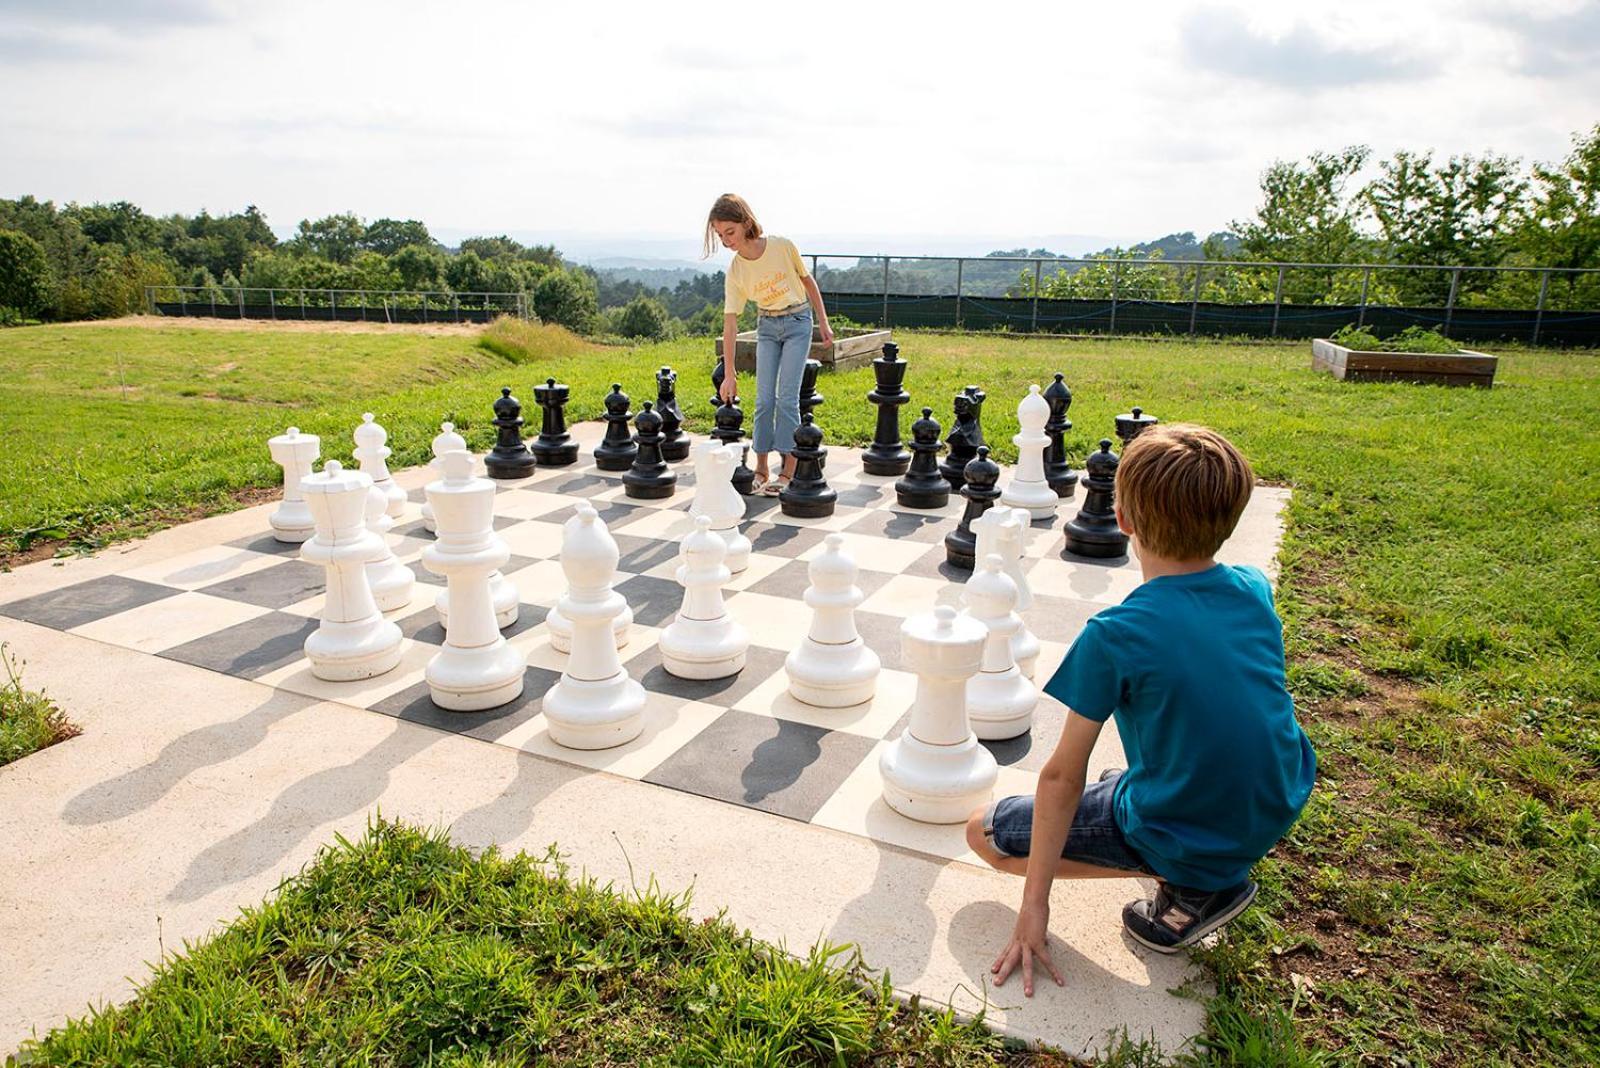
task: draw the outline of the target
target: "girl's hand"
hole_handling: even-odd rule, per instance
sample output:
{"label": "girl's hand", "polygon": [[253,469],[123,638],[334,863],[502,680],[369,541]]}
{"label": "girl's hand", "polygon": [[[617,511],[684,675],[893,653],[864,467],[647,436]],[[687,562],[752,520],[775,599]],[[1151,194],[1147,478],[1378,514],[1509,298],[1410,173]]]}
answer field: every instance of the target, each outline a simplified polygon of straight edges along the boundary
{"label": "girl's hand", "polygon": [[835,337],[834,332],[829,324],[823,323],[820,327],[820,333],[822,342],[829,345],[833,344]]}
{"label": "girl's hand", "polygon": [[1051,959],[1047,948],[1049,905],[1029,905],[1025,903],[1019,913],[1015,929],[1006,947],[991,967],[996,987],[1000,987],[1020,963],[1022,970],[1025,996],[1031,997],[1034,991],[1034,962],[1041,963],[1058,985],[1064,985],[1064,980]]}
{"label": "girl's hand", "polygon": [[719,395],[723,402],[727,404],[733,403],[737,396],[737,385],[734,373],[731,369],[724,368],[726,372],[719,389]]}

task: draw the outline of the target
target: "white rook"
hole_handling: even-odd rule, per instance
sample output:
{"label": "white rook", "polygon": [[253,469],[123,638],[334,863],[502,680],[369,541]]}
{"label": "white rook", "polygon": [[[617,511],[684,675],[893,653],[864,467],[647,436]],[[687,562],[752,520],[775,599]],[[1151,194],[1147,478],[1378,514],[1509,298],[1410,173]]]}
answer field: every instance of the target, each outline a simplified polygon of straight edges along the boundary
{"label": "white rook", "polygon": [[[1003,570],[1017,586],[1017,612],[1025,612],[1032,604],[1031,588],[1023,567],[1026,542],[1032,532],[1030,514],[1027,510],[995,506],[971,523],[976,538],[975,560],[980,562],[991,554],[1000,556]],[[1038,639],[1023,621],[1013,636],[1011,642],[1013,656],[1024,676],[1031,680],[1040,650]]]}
{"label": "white rook", "polygon": [[311,473],[315,460],[320,456],[320,438],[316,435],[302,434],[297,427],[290,426],[284,434],[269,438],[269,450],[273,460],[284,469],[284,492],[280,505],[268,518],[275,540],[293,544],[303,543],[314,534],[315,524],[301,488],[302,480]]}
{"label": "white rook", "polygon": [[885,802],[898,813],[923,822],[945,824],[964,822],[974,809],[990,801],[998,775],[997,762],[971,731],[966,704],[966,683],[981,668],[986,629],[971,618],[958,615],[951,606],[940,606],[932,613],[910,618],[902,625],[903,661],[919,678],[910,726],[884,749],[880,760]]}
{"label": "white rook", "polygon": [[1044,464],[1044,451],[1050,441],[1043,428],[1050,415],[1049,403],[1042,398],[1039,385],[1033,384],[1018,407],[1019,432],[1012,439],[1018,450],[1018,460],[1011,481],[1001,495],[1000,503],[1006,506],[1027,509],[1033,519],[1054,519],[1058,498],[1047,482]]}
{"label": "white rook", "polygon": [[661,633],[658,640],[663,667],[670,675],[691,679],[721,679],[743,670],[749,645],[748,632],[727,612],[722,587],[732,576],[723,562],[727,549],[720,535],[711,529],[712,518],[703,515],[696,518],[696,529],[686,536],[680,548],[681,563],[676,572],[677,581],[685,588],[682,606],[675,619]]}
{"label": "white rook", "polygon": [[641,734],[646,696],[642,686],[622,669],[613,635],[613,622],[626,606],[623,598],[611,587],[620,554],[616,543],[592,506],[586,502],[578,505],[576,515],[565,526],[560,562],[570,587],[558,606],[572,628],[571,653],[560,679],[545,695],[542,706],[551,739],[562,746],[579,749],[601,749],[625,744]]}
{"label": "white rook", "polygon": [[[430,467],[438,470],[439,458],[447,451],[467,451],[467,445],[463,437],[455,432],[454,424],[450,422],[442,422],[440,428],[441,432],[431,442],[433,460],[430,461]],[[421,507],[421,514],[424,527],[428,532],[435,532],[436,528],[431,505],[425,501]]]}
{"label": "white rook", "polygon": [[856,582],[858,567],[844,551],[844,538],[836,533],[826,536],[823,550],[808,566],[809,585],[803,599],[813,612],[807,637],[787,656],[785,663],[789,693],[798,701],[817,707],[838,708],[864,703],[873,697],[881,665],[879,657],[860,639],[853,613],[864,597]]}
{"label": "white rook", "polygon": [[339,461],[329,461],[321,474],[309,475],[300,483],[317,528],[315,536],[301,547],[301,559],[326,568],[326,588],[320,626],[305,641],[304,650],[314,676],[331,681],[350,681],[373,677],[395,668],[402,655],[402,636],[397,624],[383,619],[368,583],[366,567],[382,540],[365,527],[365,513],[372,480],[363,473],[344,471]]}
{"label": "white rook", "polygon": [[501,706],[522,694],[526,667],[523,655],[509,645],[497,629],[488,576],[509,558],[509,548],[492,528],[495,487],[488,479],[473,477],[472,455],[465,451],[449,451],[440,458],[441,478],[425,486],[425,495],[434,508],[438,539],[424,550],[421,561],[428,570],[446,578],[453,610],[446,624],[446,642],[426,666],[424,675],[435,705],[455,711],[474,711]]}
{"label": "white rook", "polygon": [[386,511],[390,516],[398,518],[403,512],[406,502],[406,495],[392,479],[386,461],[393,451],[386,446],[387,432],[381,425],[376,423],[372,413],[363,413],[362,424],[357,427],[353,435],[356,447],[352,453],[360,463],[360,467],[386,495]]}
{"label": "white rook", "polygon": [[727,546],[726,565],[734,575],[747,569],[752,546],[747,536],[739,530],[739,525],[745,516],[746,508],[744,497],[732,486],[732,478],[742,456],[740,446],[704,441],[695,445],[693,452],[695,491],[689,511],[690,517],[707,516],[711,519],[711,529],[719,534]]}
{"label": "white rook", "polygon": [[1000,740],[1018,737],[1030,729],[1039,694],[1030,678],[1024,677],[1013,657],[1011,641],[1023,624],[1014,610],[1017,598],[1017,587],[1002,569],[1001,557],[993,553],[981,558],[981,569],[963,586],[967,615],[985,626],[987,633],[981,670],[967,684],[967,710],[974,733],[981,740]]}
{"label": "white rook", "polygon": [[412,599],[415,581],[415,574],[397,559],[390,546],[387,537],[395,522],[386,512],[387,496],[375,485],[368,489],[364,520],[368,531],[377,536],[377,547],[366,565],[368,580],[375,600],[381,612],[391,612],[408,605]]}

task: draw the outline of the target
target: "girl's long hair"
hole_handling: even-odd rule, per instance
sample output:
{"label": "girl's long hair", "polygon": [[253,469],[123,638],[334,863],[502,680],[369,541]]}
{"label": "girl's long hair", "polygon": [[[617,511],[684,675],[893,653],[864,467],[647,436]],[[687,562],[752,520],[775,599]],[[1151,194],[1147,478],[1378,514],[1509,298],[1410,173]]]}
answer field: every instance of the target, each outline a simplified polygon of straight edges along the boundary
{"label": "girl's long hair", "polygon": [[732,222],[744,225],[747,239],[761,238],[763,231],[748,203],[740,195],[725,193],[717,198],[709,212],[705,230],[703,258],[708,258],[720,245],[720,239],[714,228],[714,224],[720,222]]}

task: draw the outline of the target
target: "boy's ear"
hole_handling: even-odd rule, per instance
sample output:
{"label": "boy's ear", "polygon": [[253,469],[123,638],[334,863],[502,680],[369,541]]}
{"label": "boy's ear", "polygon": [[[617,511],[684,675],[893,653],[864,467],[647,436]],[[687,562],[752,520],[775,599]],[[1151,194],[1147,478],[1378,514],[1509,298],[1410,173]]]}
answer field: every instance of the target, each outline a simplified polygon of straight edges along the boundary
{"label": "boy's ear", "polygon": [[1114,513],[1118,528],[1123,534],[1131,536],[1134,532],[1132,527],[1128,523],[1125,518],[1123,510],[1119,503],[1114,506]]}

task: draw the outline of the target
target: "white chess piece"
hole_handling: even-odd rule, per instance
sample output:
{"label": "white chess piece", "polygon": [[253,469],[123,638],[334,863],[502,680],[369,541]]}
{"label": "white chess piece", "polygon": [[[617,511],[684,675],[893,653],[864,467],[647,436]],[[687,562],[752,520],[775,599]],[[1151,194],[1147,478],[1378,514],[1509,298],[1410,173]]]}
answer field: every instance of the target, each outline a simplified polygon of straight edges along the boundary
{"label": "white chess piece", "polygon": [[746,513],[745,498],[732,486],[732,477],[743,455],[738,445],[723,445],[713,441],[702,441],[693,447],[695,491],[689,511],[691,517],[705,515],[712,519],[711,529],[723,538],[728,550],[725,562],[731,573],[737,574],[747,569],[751,548],[750,540],[738,528]]}
{"label": "white chess piece", "polygon": [[349,681],[370,678],[393,669],[401,660],[403,638],[397,624],[382,618],[367,580],[366,562],[374,556],[380,539],[365,527],[365,512],[372,480],[363,473],[344,470],[338,461],[329,461],[321,473],[307,476],[300,483],[316,525],[316,535],[302,546],[301,559],[326,566],[326,589],[320,625],[305,641],[304,650],[314,676],[328,681]]}
{"label": "white chess piece", "polygon": [[[497,628],[503,629],[515,623],[519,617],[520,607],[520,595],[514,584],[508,580],[497,568],[489,576],[491,602],[494,610]],[[448,626],[450,610],[450,596],[447,588],[439,591],[436,600],[436,608],[442,625]]]}
{"label": "white chess piece", "polygon": [[865,596],[856,584],[857,566],[844,550],[844,537],[834,532],[825,538],[823,551],[807,565],[810,583],[803,596],[813,613],[807,636],[786,658],[785,669],[789,679],[788,692],[797,700],[816,707],[843,708],[872,700],[881,666],[880,657],[864,644],[855,624],[854,612]]}
{"label": "white chess piece", "polygon": [[1018,407],[1019,432],[1012,439],[1018,450],[1018,460],[1011,480],[999,498],[1002,505],[1027,509],[1033,519],[1054,519],[1059,498],[1047,483],[1044,465],[1044,451],[1050,441],[1043,428],[1049,417],[1049,404],[1041,395],[1039,385],[1033,384]]}
{"label": "white chess piece", "polygon": [[727,551],[721,536],[711,529],[712,519],[704,515],[696,517],[696,529],[686,536],[680,548],[681,563],[676,572],[677,581],[685,588],[682,608],[673,621],[661,632],[658,641],[664,670],[677,677],[691,679],[722,679],[743,670],[749,645],[749,633],[727,612],[722,587],[732,576],[723,561]]}
{"label": "white chess piece", "polygon": [[541,705],[551,739],[560,745],[578,749],[603,749],[628,743],[642,732],[645,690],[622,669],[612,633],[614,619],[625,607],[624,599],[611,587],[620,550],[594,508],[586,502],[578,505],[575,517],[565,526],[560,562],[570,587],[558,606],[572,627],[571,653],[560,679],[546,694]]}
{"label": "white chess piece", "polygon": [[[560,601],[548,611],[544,624],[551,648],[558,652],[570,654],[573,631],[572,623],[563,615]],[[629,640],[634,614],[624,598],[622,610],[613,621],[613,635],[617,649],[623,649]],[[563,526],[563,546],[570,540],[579,536],[579,530],[584,524],[579,515],[575,514]]]}
{"label": "white chess piece", "polygon": [[903,661],[919,678],[910,726],[886,746],[879,761],[886,804],[903,815],[926,823],[949,824],[964,822],[973,810],[990,801],[999,772],[994,756],[979,743],[969,724],[966,703],[966,681],[980,670],[987,631],[982,625],[947,605],[908,620],[902,625]]}
{"label": "white chess piece", "polygon": [[[439,458],[447,451],[467,451],[467,445],[464,438],[455,431],[453,422],[443,422],[440,426],[440,433],[432,441],[431,445],[433,458],[429,465],[437,471]],[[421,507],[421,514],[424,527],[429,533],[437,531],[431,505],[425,501]]]}
{"label": "white chess piece", "polygon": [[353,436],[356,448],[352,451],[361,468],[386,495],[387,500],[386,511],[391,516],[397,518],[403,513],[407,498],[405,492],[394,483],[387,466],[387,460],[393,451],[386,446],[387,432],[381,425],[376,423],[372,413],[363,413],[362,424],[356,428]]}
{"label": "white chess piece", "polygon": [[981,671],[967,682],[967,709],[974,734],[981,740],[1000,740],[1018,737],[1030,729],[1039,694],[1031,680],[1020,671],[1013,656],[1011,640],[1023,623],[1014,610],[1017,598],[1017,587],[1003,571],[1001,558],[997,553],[981,558],[981,569],[962,587],[967,615],[985,626],[987,631]]}
{"label": "white chess piece", "polygon": [[488,479],[473,477],[472,455],[464,450],[446,452],[440,459],[441,478],[427,485],[424,493],[433,506],[438,528],[436,541],[425,549],[421,560],[427,569],[446,578],[454,610],[446,624],[446,643],[427,665],[424,674],[435,704],[453,711],[475,711],[500,706],[518,697],[523,691],[526,659],[498,633],[487,577],[510,557],[509,548],[492,528],[495,487]]}
{"label": "white chess piece", "polygon": [[312,536],[315,530],[315,523],[301,489],[301,481],[311,473],[315,460],[320,456],[320,438],[316,435],[302,434],[297,427],[290,426],[284,434],[270,438],[268,444],[272,459],[284,469],[284,489],[281,503],[268,518],[275,540],[292,544],[302,543]]}
{"label": "white chess piece", "polygon": [[[973,522],[972,527],[976,540],[974,559],[980,562],[991,554],[1000,556],[1003,570],[1016,585],[1018,593],[1016,608],[1019,614],[1032,606],[1032,593],[1023,565],[1026,542],[1032,532],[1030,513],[1025,509],[994,506]],[[1024,621],[1011,640],[1013,657],[1026,678],[1031,679],[1040,651],[1039,641]]]}
{"label": "white chess piece", "polygon": [[409,568],[400,563],[390,547],[387,536],[395,522],[386,512],[387,497],[375,484],[368,491],[365,513],[366,529],[378,537],[378,548],[366,564],[366,571],[374,599],[382,612],[391,612],[410,604],[413,595],[415,575]]}

